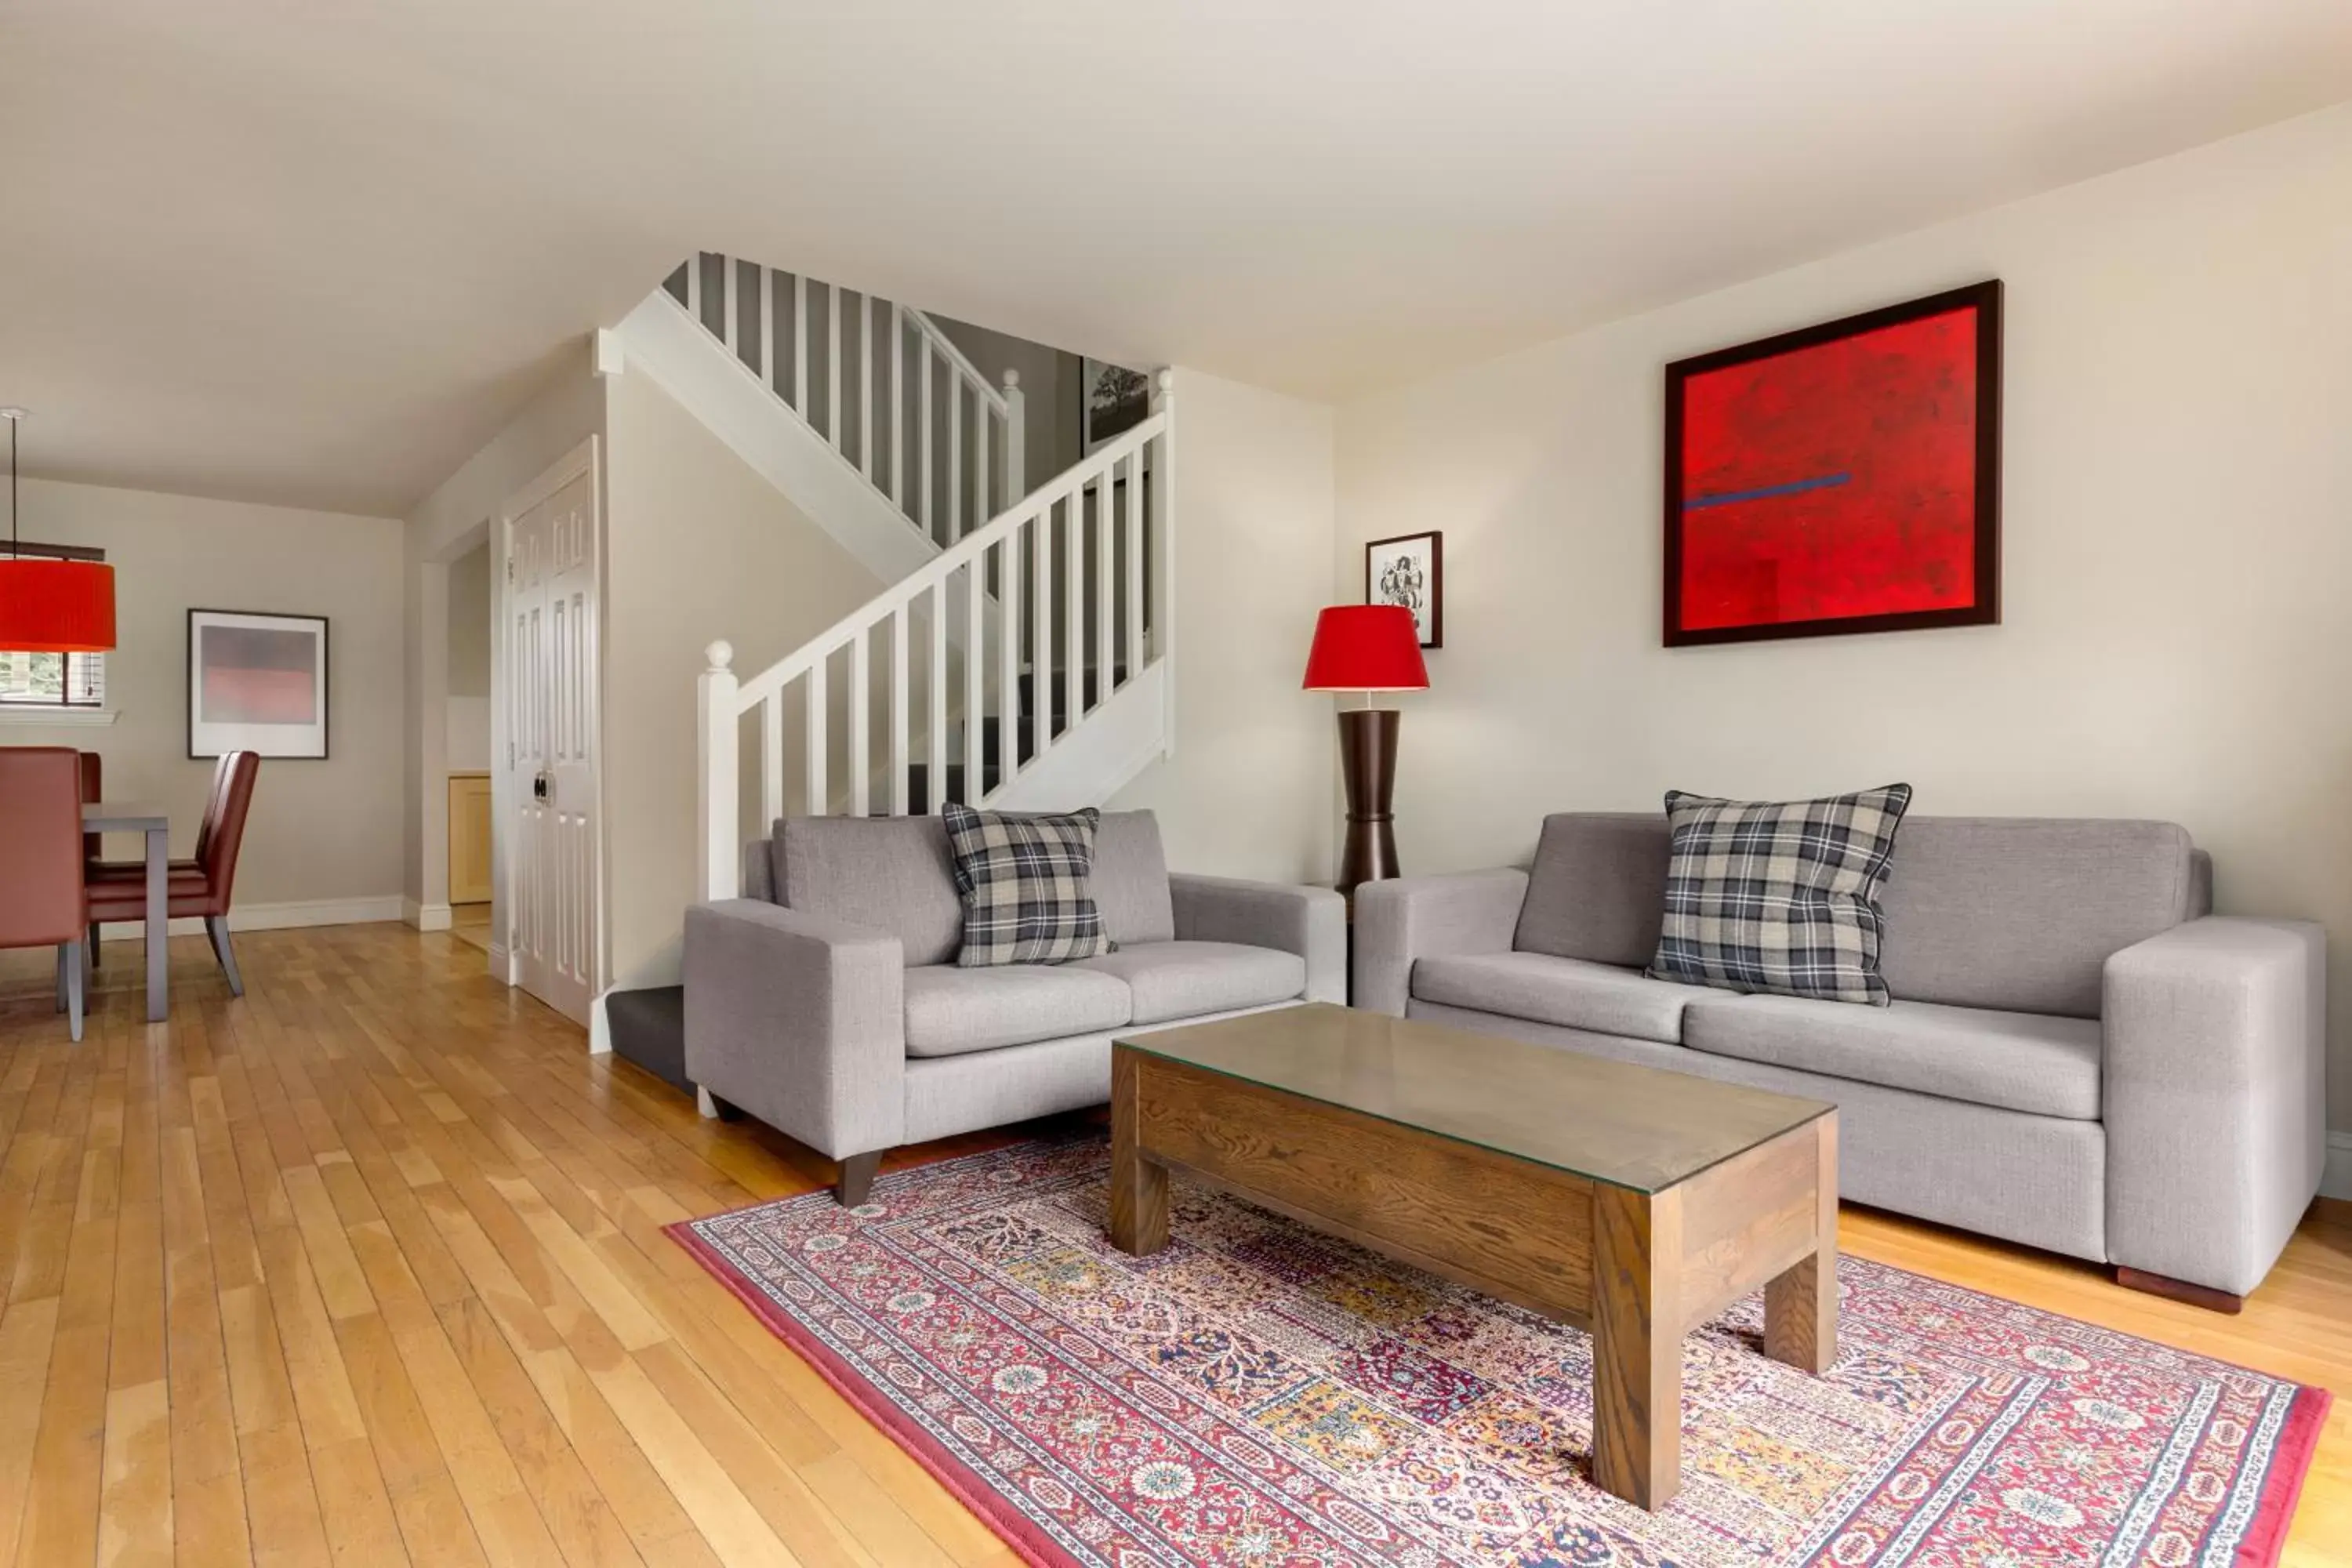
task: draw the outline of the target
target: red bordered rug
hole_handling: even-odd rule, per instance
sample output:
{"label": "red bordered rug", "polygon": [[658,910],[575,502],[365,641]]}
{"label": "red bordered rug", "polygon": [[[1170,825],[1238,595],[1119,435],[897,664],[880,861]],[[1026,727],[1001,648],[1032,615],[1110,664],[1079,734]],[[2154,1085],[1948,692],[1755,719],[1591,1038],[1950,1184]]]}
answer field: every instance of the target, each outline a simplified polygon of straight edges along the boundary
{"label": "red bordered rug", "polygon": [[1589,1484],[1591,1346],[1582,1333],[1323,1237],[1252,1205],[1178,1184],[1168,1248],[1135,1260],[1104,1240],[1108,1147],[1090,1137],[1024,1144],[891,1176],[855,1212],[820,1193],[675,1226],[670,1234],[1033,1563],[1060,1565],[1187,1564],[1702,1568],[1810,1563],[2024,1568],[2053,1564],[2266,1565],[2275,1562],[2328,1405],[2326,1393],[1857,1258],[1842,1261],[1842,1357],[1818,1380],[1761,1356],[1760,1299],[1744,1302],[1686,1342],[1682,1494],[1653,1516]]}

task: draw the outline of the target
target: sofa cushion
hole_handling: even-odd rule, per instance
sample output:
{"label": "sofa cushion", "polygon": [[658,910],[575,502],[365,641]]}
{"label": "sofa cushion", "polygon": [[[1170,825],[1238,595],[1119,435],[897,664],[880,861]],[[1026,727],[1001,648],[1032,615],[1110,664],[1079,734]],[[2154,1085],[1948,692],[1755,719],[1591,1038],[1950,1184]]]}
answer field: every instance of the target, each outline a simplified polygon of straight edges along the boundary
{"label": "sofa cushion", "polygon": [[1776,803],[1744,803],[1669,791],[1664,802],[1673,834],[1660,944],[1647,972],[1654,977],[1730,989],[1884,1006],[1890,997],[1879,969],[1883,921],[1878,898],[1912,793],[1908,784],[1897,784],[1832,797]]}
{"label": "sofa cushion", "polygon": [[957,962],[967,968],[1017,963],[1061,963],[1108,952],[1114,948],[1092,893],[1091,878],[1099,809],[1089,807],[1068,813],[982,812],[949,801],[940,812],[953,851],[953,875],[965,906],[962,940]]}
{"label": "sofa cushion", "polygon": [[1639,969],[1530,952],[1422,957],[1413,966],[1411,994],[1415,999],[1480,1010],[1566,1026],[1674,1045],[1681,1041],[1685,1008],[1693,1002],[1720,995],[1707,989],[1646,978]]}
{"label": "sofa cushion", "polygon": [[1518,950],[1636,969],[1647,964],[1658,947],[1669,856],[1669,825],[1661,814],[1554,814],[1544,820],[1513,945]]}
{"label": "sofa cushion", "polygon": [[1922,817],[1905,823],[1881,901],[1886,925],[1881,970],[1893,996],[1912,1000],[2091,1017],[2099,1015],[2103,963],[2114,952],[2181,923],[2199,892],[2189,834],[2176,824],[2131,820]]}
{"label": "sofa cushion", "polygon": [[1684,1013],[1683,1043],[1694,1050],[2027,1113],[2093,1121],[2101,1115],[2102,1029],[2094,1020],[1898,1001],[1883,1009],[1862,1009],[1827,1002],[1765,995],[1733,998],[1716,995],[1693,1004]]}
{"label": "sofa cushion", "polygon": [[772,838],[772,881],[783,906],[886,931],[900,940],[908,966],[952,962],[961,942],[963,913],[944,826],[935,816],[877,817],[793,817],[780,821]]}
{"label": "sofa cushion", "polygon": [[1171,941],[1123,946],[1115,952],[1084,960],[1071,967],[1121,980],[1132,994],[1132,1024],[1149,1024],[1287,1001],[1305,994],[1306,964],[1299,955],[1277,950],[1215,942]]}
{"label": "sofa cushion", "polygon": [[1148,810],[1102,814],[1097,831],[1091,883],[1107,934],[1118,945],[1171,941],[1176,935],[1170,879],[1155,815]]}
{"label": "sofa cushion", "polygon": [[904,975],[905,1043],[908,1057],[940,1057],[1117,1028],[1130,1022],[1129,989],[1115,976],[1087,973],[1082,966],[1009,965],[967,969],[950,963],[909,968]]}

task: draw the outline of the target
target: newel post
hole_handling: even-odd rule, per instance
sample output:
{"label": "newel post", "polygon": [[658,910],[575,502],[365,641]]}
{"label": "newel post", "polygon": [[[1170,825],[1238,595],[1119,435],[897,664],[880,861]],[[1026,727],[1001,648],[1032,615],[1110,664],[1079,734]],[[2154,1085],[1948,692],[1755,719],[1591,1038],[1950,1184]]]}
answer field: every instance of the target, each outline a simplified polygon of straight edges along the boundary
{"label": "newel post", "polygon": [[1154,373],[1150,412],[1166,416],[1156,457],[1151,457],[1152,473],[1148,493],[1152,499],[1157,548],[1151,627],[1155,646],[1152,651],[1160,664],[1164,707],[1162,756],[1174,757],[1177,733],[1176,667],[1173,657],[1177,590],[1175,541],[1177,517],[1172,369],[1162,367]]}
{"label": "newel post", "polygon": [[1001,472],[1003,495],[993,511],[1003,512],[1025,496],[1024,466],[1025,440],[1024,395],[1021,389],[1019,370],[1008,367],[1003,374],[1003,392],[1005,406],[1005,450]]}
{"label": "newel post", "polygon": [[700,898],[707,901],[734,899],[740,891],[739,679],[730,668],[734,649],[724,640],[712,643],[706,650],[708,668],[698,681],[698,785],[697,813],[698,883]]}

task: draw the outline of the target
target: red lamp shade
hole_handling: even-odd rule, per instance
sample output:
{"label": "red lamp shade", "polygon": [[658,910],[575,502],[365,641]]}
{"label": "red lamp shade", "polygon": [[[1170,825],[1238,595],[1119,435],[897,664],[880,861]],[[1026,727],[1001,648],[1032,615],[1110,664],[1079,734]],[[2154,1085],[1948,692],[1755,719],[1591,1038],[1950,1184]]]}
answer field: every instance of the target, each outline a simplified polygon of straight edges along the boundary
{"label": "red lamp shade", "polygon": [[89,653],[108,651],[116,647],[114,582],[112,566],[99,562],[0,555],[0,649],[53,653]]}
{"label": "red lamp shade", "polygon": [[1302,688],[1308,690],[1392,691],[1427,689],[1429,681],[1412,611],[1399,605],[1341,605],[1324,608],[1319,614]]}

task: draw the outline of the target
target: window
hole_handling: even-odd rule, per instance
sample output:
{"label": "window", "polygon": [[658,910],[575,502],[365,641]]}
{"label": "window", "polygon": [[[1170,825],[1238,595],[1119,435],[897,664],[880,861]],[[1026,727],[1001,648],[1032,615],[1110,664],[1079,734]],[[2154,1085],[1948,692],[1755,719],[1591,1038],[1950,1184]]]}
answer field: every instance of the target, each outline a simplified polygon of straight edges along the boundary
{"label": "window", "polygon": [[[105,699],[105,656],[101,654],[63,654],[0,650],[0,710],[19,710],[30,707],[103,708]],[[55,559],[103,561],[103,551],[77,547],[26,543],[16,547],[16,553]]]}

